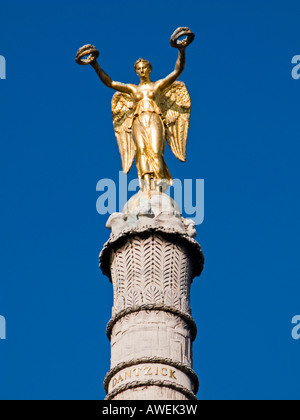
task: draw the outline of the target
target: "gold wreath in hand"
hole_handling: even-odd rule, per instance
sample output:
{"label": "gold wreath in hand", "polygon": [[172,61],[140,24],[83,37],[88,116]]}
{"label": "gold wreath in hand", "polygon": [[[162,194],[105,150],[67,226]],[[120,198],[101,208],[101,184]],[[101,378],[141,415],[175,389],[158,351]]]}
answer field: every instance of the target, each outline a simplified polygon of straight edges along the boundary
{"label": "gold wreath in hand", "polygon": [[99,56],[99,52],[96,47],[90,44],[87,44],[80,48],[77,53],[76,56],[75,60],[77,64],[84,65],[90,64],[96,60]]}
{"label": "gold wreath in hand", "polygon": [[[185,48],[188,46],[194,41],[195,35],[188,27],[178,27],[174,32],[171,37],[170,42],[171,46],[175,48]],[[184,38],[185,39],[180,40],[180,38]]]}

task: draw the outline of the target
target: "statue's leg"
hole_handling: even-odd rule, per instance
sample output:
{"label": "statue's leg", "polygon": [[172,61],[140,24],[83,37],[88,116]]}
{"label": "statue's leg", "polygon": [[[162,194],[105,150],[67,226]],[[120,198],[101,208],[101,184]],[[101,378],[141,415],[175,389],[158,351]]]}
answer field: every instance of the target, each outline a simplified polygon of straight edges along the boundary
{"label": "statue's leg", "polygon": [[143,184],[145,184],[146,189],[151,189],[151,175],[150,175],[152,171],[147,157],[147,148],[146,150],[147,139],[146,134],[147,136],[146,130],[144,126],[140,117],[135,119],[133,124],[132,131],[133,140],[135,144],[136,148],[136,160],[137,168],[140,178],[140,186],[143,190]]}
{"label": "statue's leg", "polygon": [[159,180],[163,180],[165,177],[165,173],[164,169],[165,165],[164,161],[165,141],[165,130],[164,125],[160,117],[156,114],[152,114],[150,129],[151,131],[151,145],[153,153],[153,158],[155,162],[156,176]]}

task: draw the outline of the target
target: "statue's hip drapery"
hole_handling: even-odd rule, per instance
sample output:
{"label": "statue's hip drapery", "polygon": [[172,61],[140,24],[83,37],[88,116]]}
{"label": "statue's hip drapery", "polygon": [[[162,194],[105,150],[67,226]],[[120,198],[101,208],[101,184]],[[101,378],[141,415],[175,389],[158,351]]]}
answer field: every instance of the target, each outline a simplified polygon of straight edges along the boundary
{"label": "statue's hip drapery", "polygon": [[172,179],[168,168],[164,160],[165,140],[165,127],[160,115],[152,112],[143,112],[135,117],[132,127],[132,137],[136,147],[136,159],[138,172],[140,177],[143,178],[145,174],[152,174],[156,180],[166,180],[171,183]]}

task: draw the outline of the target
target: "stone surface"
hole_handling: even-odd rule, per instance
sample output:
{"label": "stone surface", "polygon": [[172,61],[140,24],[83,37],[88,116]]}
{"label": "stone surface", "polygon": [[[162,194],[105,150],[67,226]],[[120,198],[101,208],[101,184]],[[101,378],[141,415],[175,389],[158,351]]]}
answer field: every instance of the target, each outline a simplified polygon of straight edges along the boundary
{"label": "stone surface", "polygon": [[110,216],[106,225],[112,232],[112,236],[115,237],[119,235],[123,232],[129,232],[135,230],[140,230],[146,227],[151,228],[156,228],[163,227],[164,229],[173,231],[183,235],[187,235],[192,238],[196,237],[196,232],[195,223],[191,220],[182,218],[179,208],[174,200],[169,196],[165,194],[152,191],[150,197],[147,192],[140,192],[131,198],[125,206],[122,213],[115,213]]}
{"label": "stone surface", "polygon": [[130,314],[123,317],[116,323],[112,331],[111,340],[111,366],[113,367],[122,362],[134,359],[159,357],[176,361],[182,363],[188,367],[192,367],[192,337],[189,325],[181,318],[176,315],[163,311],[141,311]]}
{"label": "stone surface", "polygon": [[137,231],[145,229],[153,229],[162,228],[167,231],[171,231],[182,235],[186,235],[192,238],[196,237],[196,230],[194,222],[191,220],[176,216],[168,212],[163,212],[155,216],[151,214],[138,215],[130,215],[122,213],[115,213],[110,216],[106,225],[112,232],[112,237],[116,237],[123,233]]}
{"label": "stone surface", "polygon": [[151,215],[156,216],[163,212],[166,212],[173,215],[177,217],[181,216],[180,210],[177,204],[171,197],[166,194],[155,191],[140,191],[135,195],[128,201],[124,207],[123,212],[125,214],[129,214],[138,216],[147,215]]}

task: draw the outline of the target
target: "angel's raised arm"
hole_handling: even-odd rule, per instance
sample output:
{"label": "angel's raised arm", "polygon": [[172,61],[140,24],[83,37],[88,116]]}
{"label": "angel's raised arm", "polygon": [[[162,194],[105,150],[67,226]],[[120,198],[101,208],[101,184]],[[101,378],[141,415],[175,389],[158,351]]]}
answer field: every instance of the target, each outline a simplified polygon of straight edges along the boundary
{"label": "angel's raised arm", "polygon": [[113,81],[104,71],[100,66],[96,60],[99,56],[99,52],[96,47],[90,44],[87,44],[80,48],[77,52],[75,60],[78,64],[82,65],[86,65],[90,64],[95,70],[101,81],[108,87],[126,94],[130,94],[134,92],[133,85],[126,84],[118,82]]}
{"label": "angel's raised arm", "polygon": [[177,59],[174,71],[171,73],[165,78],[158,81],[157,84],[156,88],[160,90],[160,91],[164,91],[167,87],[171,86],[179,77],[183,71],[185,67],[185,48],[180,48],[178,51],[178,59]]}
{"label": "angel's raised arm", "polygon": [[94,60],[90,63],[95,70],[101,81],[108,87],[120,92],[128,94],[132,94],[133,93],[133,89],[131,85],[122,83],[120,82],[113,81],[107,73],[100,67],[99,63],[95,60]]}

